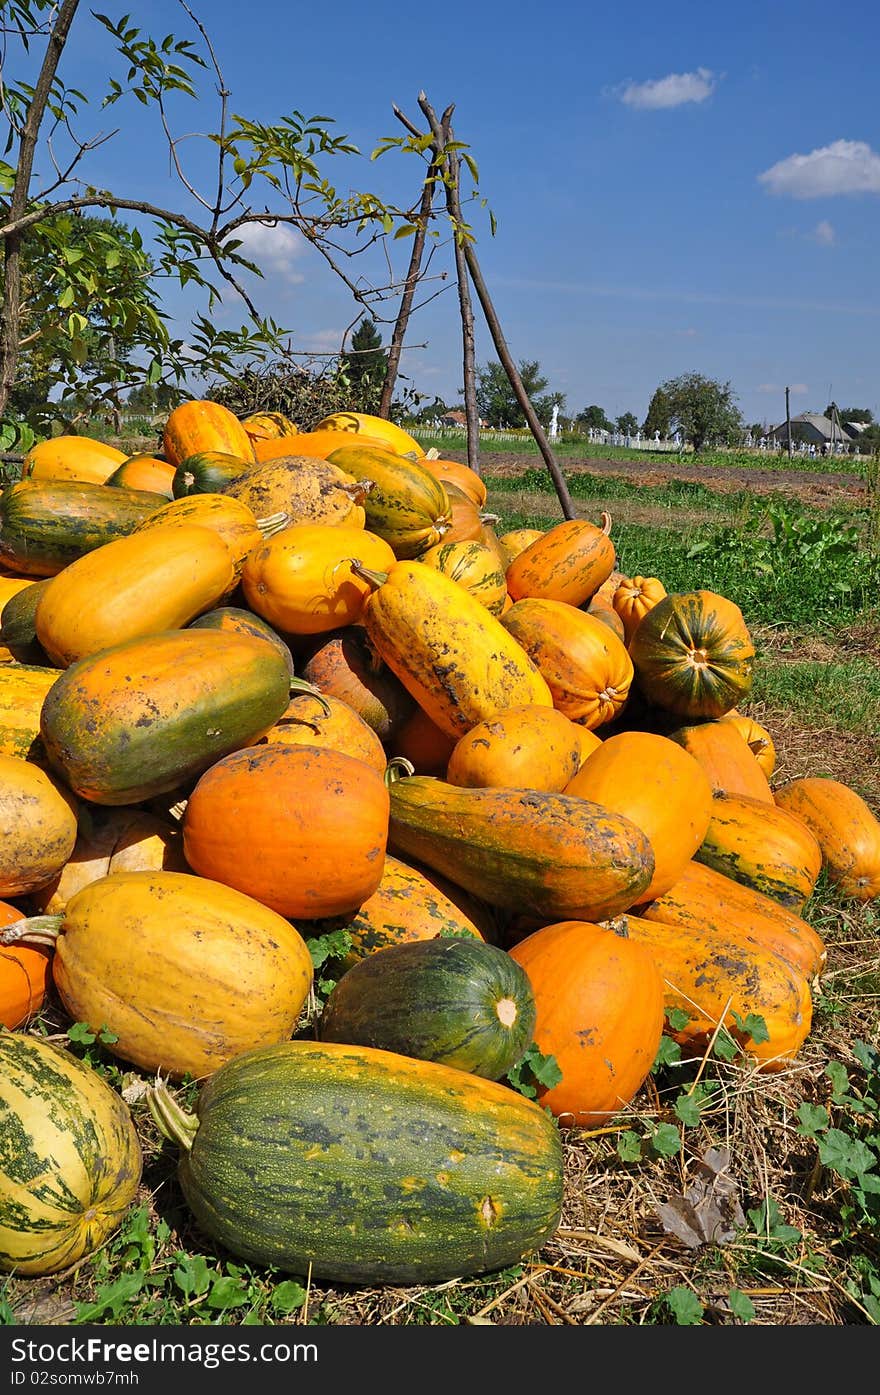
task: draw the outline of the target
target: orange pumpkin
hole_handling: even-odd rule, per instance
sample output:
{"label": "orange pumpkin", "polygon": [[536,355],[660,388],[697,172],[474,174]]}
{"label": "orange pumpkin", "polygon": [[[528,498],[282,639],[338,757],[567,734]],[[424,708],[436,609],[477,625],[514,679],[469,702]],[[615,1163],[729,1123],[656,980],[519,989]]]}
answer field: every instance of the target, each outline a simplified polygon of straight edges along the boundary
{"label": "orange pumpkin", "polygon": [[345,702],[330,696],[321,698],[305,693],[294,693],[285,712],[257,744],[276,742],[291,745],[307,745],[339,751],[362,760],[383,775],[387,764],[385,749],[375,731]]}
{"label": "orange pumpkin", "polygon": [[683,747],[700,763],[709,778],[714,793],[744,794],[768,803],[773,803],[773,795],[767,778],[737,727],[731,722],[719,719],[710,719],[704,722],[691,724],[671,730],[669,738]]}
{"label": "orange pumpkin", "polygon": [[316,431],[327,429],[356,435],[359,442],[366,436],[373,436],[382,442],[385,447],[401,455],[409,455],[420,460],[425,455],[425,451],[415,438],[394,422],[376,415],[352,411],[337,411],[326,416],[317,423]]}
{"label": "orange pumpkin", "polygon": [[[51,975],[51,952],[43,948],[14,943],[0,946],[0,1025],[11,1030],[24,1026],[43,1005]],[[11,904],[0,900],[0,927],[8,926],[22,919],[23,911]]]}
{"label": "orange pumpkin", "polygon": [[450,784],[469,787],[503,787],[546,790],[561,792],[577,772],[581,762],[581,749],[577,725],[555,708],[533,705],[524,705],[501,712],[477,724],[457,741],[447,763],[446,778]]}
{"label": "orange pumpkin", "polygon": [[172,484],[177,468],[168,462],[146,454],[130,456],[111,474],[105,482],[113,487],[122,487],[161,494],[170,501],[173,497]]}
{"label": "orange pumpkin", "polygon": [[501,615],[508,597],[503,570],[492,551],[481,540],[465,540],[448,542],[444,540],[421,554],[418,559],[422,563],[444,573],[468,590],[494,615]]}
{"label": "orange pumpkin", "polygon": [[360,759],[338,751],[274,742],[242,749],[222,758],[200,777],[188,799],[182,822],[185,858],[195,873],[235,888],[288,918],[315,919],[351,913],[375,892],[381,880],[388,835],[389,797],[383,775]]}
{"label": "orange pumpkin", "polygon": [[395,735],[414,709],[415,701],[397,677],[371,648],[362,625],[352,624],[318,636],[310,642],[301,664],[301,676],[326,696],[341,699],[359,715],[377,734],[384,743]]}
{"label": "orange pumpkin", "polygon": [[501,618],[501,623],[534,663],[549,687],[555,707],[574,720],[594,729],[613,719],[622,708],[628,696],[633,674],[633,665],[622,641],[596,617],[564,601],[541,598],[526,598],[516,602]]}
{"label": "orange pumpkin", "polygon": [[249,462],[255,460],[253,443],[239,418],[222,404],[206,399],[193,399],[181,403],[172,410],[165,422],[163,433],[163,456],[176,467],[191,456],[203,451],[220,451]]}
{"label": "orange pumpkin", "polygon": [[815,886],[822,867],[822,851],[815,834],[799,816],[774,802],[768,803],[748,796],[719,794],[714,796],[712,815],[704,840],[695,854],[697,860],[774,899],[799,915]]}
{"label": "orange pumpkin", "polygon": [[641,620],[648,611],[668,594],[659,578],[638,575],[630,577],[624,575],[620,577],[611,597],[611,604],[621,620],[625,630],[625,642],[629,645]]}
{"label": "orange pumpkin", "polygon": [[358,621],[373,587],[353,570],[354,562],[383,573],[396,564],[395,554],[388,542],[362,527],[343,524],[300,523],[289,526],[255,548],[246,559],[241,578],[242,589],[248,605],[277,629],[290,634],[312,635],[327,632]]}
{"label": "orange pumpkin", "polygon": [[420,705],[415,705],[408,716],[395,732],[389,744],[390,755],[408,760],[417,774],[445,776],[449,760],[456,744],[456,737],[441,729]]}
{"label": "orange pumpkin", "polygon": [[508,953],[526,972],[534,992],[537,1014],[534,1036],[540,1052],[554,1057],[563,1077],[555,1086],[538,1086],[537,1102],[555,1116],[562,1127],[597,1127],[625,1109],[647,1078],[656,1057],[664,1027],[664,984],[649,950],[613,930],[587,921],[568,920],[544,926],[513,946]]}
{"label": "orange pumpkin", "polygon": [[514,601],[530,597],[566,602],[576,607],[589,600],[614,569],[616,553],[610,535],[611,518],[606,514],[601,528],[586,520],[579,519],[567,520],[551,528],[517,555],[509,565],[506,576],[508,590]]}
{"label": "orange pumpkin", "polygon": [[607,737],[585,761],[566,787],[565,793],[585,798],[628,817],[646,834],[654,853],[654,874],[642,900],[648,901],[668,890],[679,878],[704,839],[714,810],[710,782],[698,762],[685,750],[661,735],[634,730]]}
{"label": "orange pumpkin", "polygon": [[258,519],[245,501],[224,494],[205,493],[182,497],[163,505],[133,530],[139,534],[174,525],[198,525],[213,531],[226,543],[231,555],[236,579],[240,577],[246,558],[267,536],[271,536],[285,525],[287,519],[281,514]]}
{"label": "orange pumpkin", "polygon": [[507,567],[523,551],[534,542],[543,537],[545,530],[536,528],[523,528],[508,531],[499,537],[499,543],[505,556]]}
{"label": "orange pumpkin", "polygon": [[732,723],[744,738],[756,761],[769,781],[775,770],[776,758],[775,744],[768,730],[752,718],[739,713],[735,708],[718,719]]}
{"label": "orange pumpkin", "polygon": [[656,603],[641,620],[629,645],[639,687],[647,700],[666,711],[688,719],[720,717],[748,695],[752,681],[755,648],[739,607],[727,598],[705,589],[692,592],[671,594]]}
{"label": "orange pumpkin", "polygon": [[432,459],[421,456],[421,463],[433,474],[445,484],[453,484],[469,497],[478,509],[482,509],[487,501],[488,492],[484,479],[467,465],[447,459]]}
{"label": "orange pumpkin", "polygon": [[849,785],[830,777],[793,778],[775,791],[775,805],[802,820],[818,841],[825,870],[842,895],[864,902],[880,896],[880,821],[865,800]]}
{"label": "orange pumpkin", "polygon": [[[325,459],[342,444],[339,431],[322,429],[305,432],[298,432],[270,438],[258,439],[253,442],[254,455],[257,462],[262,463],[278,458],[290,455],[308,456],[321,459]],[[387,443],[380,439],[363,435],[358,435],[358,444],[367,444],[385,450],[389,449]]]}
{"label": "orange pumpkin", "polygon": [[0,755],[0,897],[28,894],[46,885],[59,873],[73,852],[77,834],[78,800],[62,781],[30,761],[18,756]]}

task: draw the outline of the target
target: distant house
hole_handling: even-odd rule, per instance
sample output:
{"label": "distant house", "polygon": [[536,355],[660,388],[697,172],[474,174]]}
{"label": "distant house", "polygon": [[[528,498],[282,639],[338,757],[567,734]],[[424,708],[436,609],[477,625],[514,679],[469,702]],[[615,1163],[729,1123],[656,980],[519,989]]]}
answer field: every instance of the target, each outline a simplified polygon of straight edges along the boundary
{"label": "distant house", "polygon": [[[444,426],[466,428],[467,424],[466,412],[456,409],[445,412],[439,419],[440,425]],[[486,428],[488,424],[485,420],[479,419],[478,423],[480,428]]]}
{"label": "distant house", "polygon": [[[791,418],[791,438],[793,443],[802,443],[828,447],[835,444],[847,443],[854,438],[837,422],[833,422],[824,415],[812,413],[802,413]],[[788,423],[784,421],[769,431],[768,436],[770,440],[784,446],[788,439]]]}

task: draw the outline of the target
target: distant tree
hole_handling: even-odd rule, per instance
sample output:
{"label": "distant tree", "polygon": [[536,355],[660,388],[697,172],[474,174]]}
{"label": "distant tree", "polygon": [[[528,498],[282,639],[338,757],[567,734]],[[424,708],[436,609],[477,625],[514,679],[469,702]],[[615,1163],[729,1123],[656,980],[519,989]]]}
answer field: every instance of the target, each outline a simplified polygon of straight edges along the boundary
{"label": "distant tree", "polygon": [[576,417],[577,423],[585,429],[592,428],[598,430],[609,431],[613,429],[613,424],[600,406],[594,404],[583,409]]}
{"label": "distant tree", "polygon": [[[522,427],[528,424],[503,365],[497,361],[489,361],[483,366],[478,366],[475,371],[477,404],[480,416],[491,427],[511,426]],[[542,375],[539,361],[521,360],[517,366],[524,390],[540,419],[547,402],[541,397],[548,385],[548,379]],[[547,415],[548,422],[552,407],[552,400]]]}
{"label": "distant tree", "polygon": [[642,429],[644,434],[651,437],[658,432],[660,437],[665,438],[670,434],[670,404],[663,387],[658,387],[653,394]]}
{"label": "distant tree", "polygon": [[874,421],[872,409],[862,408],[838,408],[835,403],[830,403],[826,406],[824,415],[830,419],[833,410],[836,406],[839,420],[863,423],[870,426]]}
{"label": "distant tree", "polygon": [[744,428],[742,416],[735,404],[730,382],[722,383],[692,371],[659,385],[669,406],[669,425],[698,451],[710,440],[731,444],[741,439]]}
{"label": "distant tree", "polygon": [[386,373],[387,352],[382,346],[382,340],[374,322],[369,316],[364,316],[352,336],[351,349],[340,356],[340,371],[346,375],[351,386],[352,409],[371,413],[378,406]]}
{"label": "distant tree", "polygon": [[616,419],[616,425],[619,432],[631,435],[637,431],[638,427],[638,422],[636,416],[631,412],[625,412]]}
{"label": "distant tree", "polygon": [[155,384],[143,383],[136,385],[128,394],[125,404],[130,411],[140,411],[146,414],[171,410],[179,396],[175,389],[168,384],[161,382]]}

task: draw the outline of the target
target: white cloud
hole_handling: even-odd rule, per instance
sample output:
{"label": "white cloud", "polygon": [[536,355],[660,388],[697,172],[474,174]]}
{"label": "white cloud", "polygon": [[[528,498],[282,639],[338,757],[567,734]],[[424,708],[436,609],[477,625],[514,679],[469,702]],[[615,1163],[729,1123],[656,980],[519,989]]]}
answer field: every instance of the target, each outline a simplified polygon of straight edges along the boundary
{"label": "white cloud", "polygon": [[796,154],[781,160],[759,175],[757,180],[771,193],[804,199],[855,193],[880,193],[880,156],[866,142],[838,140],[807,154]]}
{"label": "white cloud", "polygon": [[691,102],[700,103],[710,96],[716,84],[712,71],[702,67],[693,72],[668,75],[662,78],[639,83],[630,82],[620,89],[620,97],[625,104],[638,109],[659,109],[672,108]]}
{"label": "white cloud", "polygon": [[344,330],[339,328],[327,328],[303,336],[302,343],[306,350],[319,353],[338,353],[342,345]]}
{"label": "white cloud", "polygon": [[836,240],[835,230],[832,224],[826,220],[821,220],[816,226],[812,234],[813,240],[823,246],[830,246],[834,244]]}
{"label": "white cloud", "polygon": [[238,252],[258,265],[265,274],[273,274],[292,284],[304,281],[304,276],[294,269],[294,264],[303,253],[303,243],[301,237],[285,224],[266,225],[254,223],[245,225],[234,233],[235,240],[242,241]]}

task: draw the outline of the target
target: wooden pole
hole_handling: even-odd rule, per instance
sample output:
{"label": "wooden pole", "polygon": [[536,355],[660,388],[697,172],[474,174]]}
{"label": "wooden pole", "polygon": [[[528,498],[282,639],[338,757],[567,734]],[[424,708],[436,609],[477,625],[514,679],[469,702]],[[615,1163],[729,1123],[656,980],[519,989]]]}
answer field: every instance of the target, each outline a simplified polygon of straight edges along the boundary
{"label": "wooden pole", "polygon": [[786,412],[787,434],[787,452],[790,460],[792,457],[791,419],[790,416],[790,390],[787,385],[785,389]]}
{"label": "wooden pole", "polygon": [[[396,383],[404,341],[411,313],[415,289],[418,282],[428,223],[430,219],[438,168],[433,160],[428,169],[422,193],[419,213],[415,221],[416,226],[407,276],[387,358],[386,373],[377,415],[389,420],[393,394]],[[395,106],[395,115],[400,115]]]}

